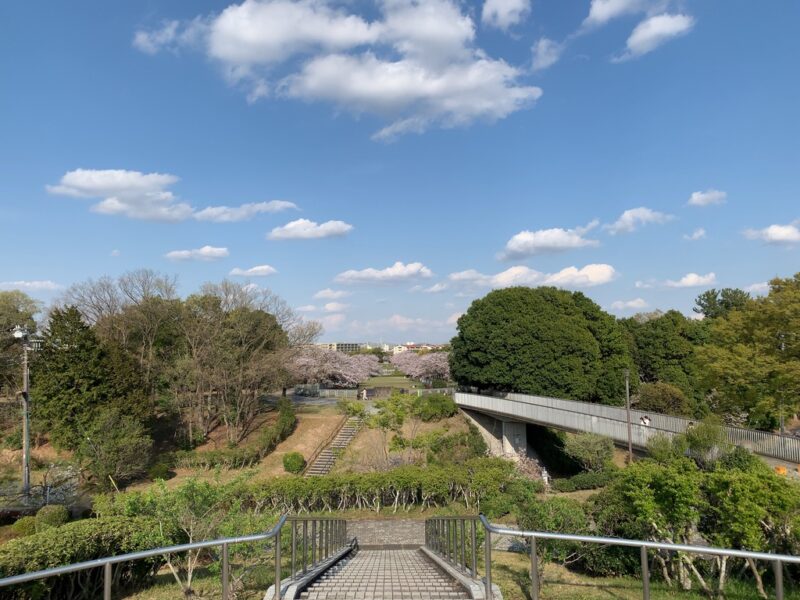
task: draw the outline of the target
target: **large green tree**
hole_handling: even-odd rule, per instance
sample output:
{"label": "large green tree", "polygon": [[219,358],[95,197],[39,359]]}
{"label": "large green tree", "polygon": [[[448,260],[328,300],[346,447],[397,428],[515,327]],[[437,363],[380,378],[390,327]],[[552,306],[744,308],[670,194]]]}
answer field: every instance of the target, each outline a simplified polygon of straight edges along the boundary
{"label": "large green tree", "polygon": [[458,322],[458,332],[452,343],[450,358],[452,376],[461,385],[616,404],[624,400],[624,369],[635,370],[623,330],[612,316],[604,312],[585,295],[547,287],[536,288],[514,287],[495,291],[474,302]]}
{"label": "large green tree", "polygon": [[12,336],[11,332],[15,326],[22,326],[32,333],[36,328],[34,317],[40,310],[40,304],[18,289],[10,291],[0,291],[0,393],[12,394],[19,389],[21,382],[21,348],[19,342]]}
{"label": "large green tree", "polygon": [[732,310],[743,308],[751,298],[750,294],[743,290],[736,288],[723,288],[722,290],[710,289],[700,294],[696,299],[696,305],[693,309],[694,312],[703,315],[703,317],[711,319],[726,315]]}

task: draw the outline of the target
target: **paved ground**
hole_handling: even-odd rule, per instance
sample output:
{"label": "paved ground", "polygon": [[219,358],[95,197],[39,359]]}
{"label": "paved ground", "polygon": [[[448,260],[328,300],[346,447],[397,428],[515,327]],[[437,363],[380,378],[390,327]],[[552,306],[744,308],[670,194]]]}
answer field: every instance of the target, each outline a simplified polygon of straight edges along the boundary
{"label": "paved ground", "polygon": [[470,598],[465,590],[442,571],[419,550],[361,550],[353,558],[341,562],[300,595],[302,600],[457,600]]}

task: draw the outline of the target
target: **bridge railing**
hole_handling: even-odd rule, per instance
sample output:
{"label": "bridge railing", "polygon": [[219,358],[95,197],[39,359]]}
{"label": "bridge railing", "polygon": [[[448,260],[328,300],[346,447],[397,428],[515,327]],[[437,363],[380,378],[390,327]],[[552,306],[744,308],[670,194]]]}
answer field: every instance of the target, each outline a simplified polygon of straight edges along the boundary
{"label": "bridge railing", "polygon": [[[463,407],[492,412],[510,417],[516,417],[570,430],[598,433],[621,442],[627,441],[627,416],[624,408],[584,402],[514,393],[509,393],[502,396],[490,396],[457,392],[455,396],[456,403]],[[736,427],[726,426],[724,429],[730,442],[748,449],[757,454],[800,464],[800,438]],[[649,439],[659,432],[671,436],[684,433],[691,427],[692,421],[686,418],[636,410],[631,410],[632,440],[637,447],[646,447]],[[640,419],[647,415],[650,420],[649,426],[642,425]]]}
{"label": "bridge railing", "polygon": [[275,589],[280,597],[281,584],[285,561],[281,555],[281,547],[284,540],[283,532],[288,528],[290,537],[290,576],[302,575],[347,545],[346,520],[330,517],[293,517],[282,515],[274,527],[265,533],[245,536],[224,538],[165,547],[107,557],[13,576],[0,579],[0,588],[6,588],[52,577],[101,568],[103,569],[103,600],[112,600],[113,568],[115,564],[193,551],[219,548],[221,556],[221,575],[222,599],[227,600],[231,597],[229,548],[236,544],[273,541],[273,558],[275,578]]}

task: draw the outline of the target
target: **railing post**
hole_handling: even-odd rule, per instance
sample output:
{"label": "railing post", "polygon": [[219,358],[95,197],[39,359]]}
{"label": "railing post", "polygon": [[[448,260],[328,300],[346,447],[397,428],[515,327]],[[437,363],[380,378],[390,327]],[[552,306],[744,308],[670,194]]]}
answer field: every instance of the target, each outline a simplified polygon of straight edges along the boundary
{"label": "railing post", "polygon": [[104,589],[103,596],[104,600],[111,600],[112,574],[112,564],[109,562],[104,564]]}
{"label": "railing post", "polygon": [[776,600],[784,600],[783,570],[782,562],[779,560],[775,560],[773,563],[774,574],[775,578],[775,582]]}
{"label": "railing post", "polygon": [[640,549],[641,565],[643,589],[643,600],[650,600],[650,583],[649,562],[647,548],[643,545]]}
{"label": "railing post", "polygon": [[538,561],[537,544],[535,536],[531,538],[530,576],[531,580],[531,596],[532,600],[539,600],[540,586],[540,581]]}
{"label": "railing post", "polygon": [[317,527],[317,522],[314,518],[312,521],[311,546],[311,564],[312,568],[315,568],[317,563],[316,556],[316,549]]}
{"label": "railing post", "polygon": [[229,600],[229,551],[227,543],[222,543],[222,600]]}
{"label": "railing post", "polygon": [[445,527],[445,552],[444,554],[445,558],[449,560],[451,551],[450,549],[451,537],[450,538],[451,529],[450,520],[446,519],[444,523]]}
{"label": "railing post", "polygon": [[493,597],[492,591],[491,568],[491,533],[489,529],[485,528],[485,558],[484,556],[485,563],[485,596],[486,600],[491,600]]}
{"label": "railing post", "polygon": [[462,568],[466,569],[466,560],[465,551],[466,553],[465,545],[465,520],[462,518],[460,521],[460,548],[461,552],[460,556]]}
{"label": "railing post", "polygon": [[294,577],[296,570],[296,535],[297,523],[294,521],[290,521],[291,525],[291,572],[290,576]]}
{"label": "railing post", "polygon": [[275,599],[280,600],[281,596],[281,529],[279,528],[275,536]]}
{"label": "railing post", "polygon": [[302,523],[302,535],[303,539],[302,544],[302,571],[304,575],[307,570],[307,551],[308,523],[305,518]]}
{"label": "railing post", "polygon": [[473,518],[471,521],[471,550],[472,572],[472,577],[477,579],[477,557],[476,553],[477,551],[476,528],[476,520]]}

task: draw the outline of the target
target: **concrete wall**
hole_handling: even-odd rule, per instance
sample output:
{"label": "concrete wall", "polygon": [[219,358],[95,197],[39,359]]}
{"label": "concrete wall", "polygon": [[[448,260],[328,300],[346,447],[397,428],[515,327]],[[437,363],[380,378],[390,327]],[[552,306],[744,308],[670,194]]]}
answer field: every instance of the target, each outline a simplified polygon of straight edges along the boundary
{"label": "concrete wall", "polygon": [[486,443],[492,456],[499,456],[509,458],[513,460],[527,455],[527,431],[526,424],[522,422],[500,420],[480,412],[462,409],[464,414],[478,429]]}
{"label": "concrete wall", "polygon": [[380,519],[368,520],[347,520],[347,538],[357,537],[360,548],[380,547],[385,548],[416,548],[424,545],[425,537],[424,520],[404,519]]}

